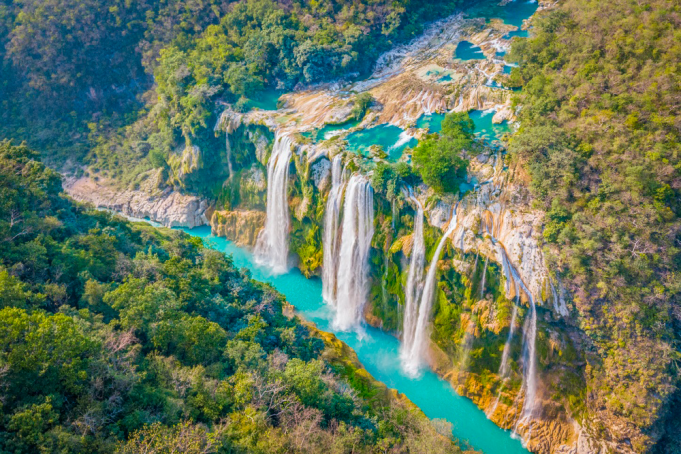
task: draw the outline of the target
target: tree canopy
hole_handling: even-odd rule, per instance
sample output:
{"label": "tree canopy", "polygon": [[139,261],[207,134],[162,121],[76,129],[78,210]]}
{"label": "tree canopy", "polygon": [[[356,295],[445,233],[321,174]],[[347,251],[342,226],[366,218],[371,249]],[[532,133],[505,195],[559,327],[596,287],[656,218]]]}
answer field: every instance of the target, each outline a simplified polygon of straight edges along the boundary
{"label": "tree canopy", "polygon": [[258,283],[234,268],[230,257],[203,247],[200,240],[177,231],[154,228],[73,203],[62,194],[59,174],[45,167],[28,147],[0,141],[0,408],[0,452],[168,452],[179,449],[183,452],[358,452],[462,452],[454,443],[441,436],[422,413],[396,402],[353,364],[328,350],[324,340],[297,319],[283,315],[284,298],[268,285]]}
{"label": "tree canopy", "polygon": [[459,190],[459,186],[466,174],[468,162],[462,155],[465,151],[473,151],[476,146],[473,134],[474,124],[468,113],[450,113],[445,116],[442,123],[442,129],[440,134],[430,134],[420,141],[413,151],[412,159],[415,170],[419,173],[424,182],[440,193],[454,193]]}

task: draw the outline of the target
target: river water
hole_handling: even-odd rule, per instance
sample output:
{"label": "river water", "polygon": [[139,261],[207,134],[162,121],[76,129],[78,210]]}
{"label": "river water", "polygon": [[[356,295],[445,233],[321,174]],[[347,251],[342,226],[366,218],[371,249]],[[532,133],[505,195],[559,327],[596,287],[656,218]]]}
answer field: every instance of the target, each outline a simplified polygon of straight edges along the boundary
{"label": "river water", "polygon": [[272,276],[267,269],[257,266],[252,255],[248,250],[236,246],[226,239],[213,236],[208,226],[182,230],[189,234],[203,239],[206,246],[231,255],[236,267],[249,269],[253,279],[272,284],[294,306],[304,318],[315,323],[321,330],[332,332],[354,349],[365,368],[378,380],[406,395],[413,402],[429,417],[444,419],[452,423],[454,437],[487,454],[513,454],[527,453],[519,440],[512,438],[510,432],[502,430],[486,418],[485,414],[468,399],[457,395],[451,385],[430,371],[424,371],[418,379],[407,376],[401,368],[398,339],[378,329],[366,325],[358,332],[338,332],[332,328],[333,312],[322,300],[322,285],[320,279],[306,279],[296,268],[277,276]]}

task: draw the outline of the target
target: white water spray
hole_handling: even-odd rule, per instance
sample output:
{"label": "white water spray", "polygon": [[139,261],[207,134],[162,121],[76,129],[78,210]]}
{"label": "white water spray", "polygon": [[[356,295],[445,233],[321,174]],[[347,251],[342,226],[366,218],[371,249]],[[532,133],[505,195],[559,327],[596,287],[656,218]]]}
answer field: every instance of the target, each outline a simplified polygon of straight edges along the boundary
{"label": "white water spray", "polygon": [[277,132],[272,152],[268,162],[268,176],[266,222],[258,237],[255,250],[255,259],[258,264],[269,266],[274,274],[280,274],[287,271],[288,247],[289,212],[287,196],[287,191],[289,175],[289,163],[292,153],[292,143],[290,137]]}
{"label": "white water spray", "polygon": [[414,197],[410,187],[409,192],[409,198],[416,206],[417,210],[414,220],[414,229],[412,233],[412,247],[405,294],[405,303],[403,327],[403,336],[400,354],[403,362],[408,361],[414,341],[418,314],[418,309],[417,305],[423,289],[423,284],[422,282],[425,263],[425,247],[423,234],[424,210],[421,203]]}
{"label": "white water spray", "polygon": [[457,225],[456,209],[459,208],[457,204],[447,230],[440,240],[430,264],[419,306],[418,318],[415,330],[414,339],[411,346],[404,356],[402,362],[404,370],[409,374],[414,376],[418,375],[422,363],[423,357],[426,352],[428,344],[427,332],[432,304],[435,293],[437,269],[437,265],[446,240],[456,227]]}
{"label": "white water spray", "polygon": [[536,404],[536,391],[537,387],[536,378],[536,353],[535,349],[537,325],[537,318],[536,307],[532,295],[528,292],[528,297],[530,301],[530,317],[526,320],[524,330],[523,354],[524,370],[524,380],[525,400],[521,417],[518,422],[523,421],[529,421],[533,417]]}
{"label": "white water spray", "polygon": [[342,332],[358,327],[362,316],[362,311],[368,297],[369,271],[369,252],[374,231],[373,224],[373,190],[365,177],[355,174],[350,179],[347,186],[344,204],[340,252],[337,276],[336,314],[333,325]]}
{"label": "white water spray", "polygon": [[339,232],[340,212],[344,182],[344,170],[342,166],[342,157],[339,153],[333,160],[332,165],[332,186],[328,196],[325,215],[323,246],[323,256],[322,279],[323,288],[322,293],[324,301],[335,306],[338,264]]}

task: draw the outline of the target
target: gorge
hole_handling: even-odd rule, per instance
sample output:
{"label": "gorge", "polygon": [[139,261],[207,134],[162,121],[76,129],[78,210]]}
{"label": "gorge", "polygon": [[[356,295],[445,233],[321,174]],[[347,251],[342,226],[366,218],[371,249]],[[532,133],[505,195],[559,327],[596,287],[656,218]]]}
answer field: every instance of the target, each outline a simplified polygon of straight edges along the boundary
{"label": "gorge", "polygon": [[[674,273],[650,277],[673,261],[661,249],[639,246],[639,219],[672,220],[677,183],[655,185],[644,163],[627,170],[616,191],[607,181],[614,179],[598,150],[620,141],[598,139],[620,107],[596,104],[576,114],[587,103],[588,91],[608,84],[588,79],[603,68],[594,63],[545,78],[538,71],[553,71],[556,30],[575,26],[566,18],[588,2],[559,2],[514,0],[477,3],[426,25],[421,34],[380,54],[370,72],[268,91],[259,99],[218,99],[212,112],[205,110],[200,134],[182,125],[182,143],[163,156],[158,167],[141,171],[127,188],[87,170],[70,175],[65,188],[77,200],[184,231],[214,249],[231,254],[235,265],[248,269],[254,279],[274,285],[306,320],[346,341],[372,376],[403,394],[431,417],[448,421],[456,438],[483,452],[567,454],[651,452],[666,433],[673,434],[678,362]],[[616,232],[626,203],[608,201],[631,185],[633,193],[622,200],[650,197],[635,219],[626,222],[637,234]],[[646,120],[673,129],[674,119],[652,116],[642,119],[631,113],[612,129],[639,131]],[[601,59],[613,49],[562,55],[560,65],[578,58]],[[648,150],[646,160],[670,163],[671,145]],[[581,121],[586,123],[568,133],[557,133],[543,122],[561,122],[566,130]],[[551,88],[569,77],[582,78],[570,91]],[[660,228],[650,241],[674,237],[676,230]],[[640,290],[639,305],[618,305]],[[647,355],[628,354],[633,345],[646,347]],[[212,88],[197,83],[190,97]],[[610,163],[631,158],[622,151]],[[185,67],[177,67],[171,77],[181,77]],[[603,273],[592,274],[597,258]],[[620,241],[618,247],[595,246]],[[244,47],[254,53],[255,40]],[[668,167],[658,175],[674,175]]]}
{"label": "gorge", "polygon": [[[215,132],[225,134],[230,182],[238,185],[241,201],[237,209],[212,213],[213,232],[225,231],[229,240],[237,240],[233,229],[221,229],[219,219],[239,217],[258,209],[260,196],[265,202],[264,224],[245,227],[252,232],[260,231],[254,244],[254,261],[242,262],[266,282],[300,278],[296,271],[286,272],[292,264],[307,276],[322,275],[322,298],[333,316],[317,319],[315,311],[301,309],[294,296],[275,283],[305,315],[323,329],[332,329],[355,349],[370,372],[390,386],[394,383],[432,417],[444,416],[458,428],[467,419],[486,429],[455,430],[455,435],[485,452],[523,452],[524,448],[501,430],[490,440],[486,415],[498,425],[519,435],[532,452],[560,452],[583,436],[566,415],[543,421],[538,418],[545,396],[537,396],[537,315],[534,300],[542,300],[549,273],[535,237],[525,231],[537,218],[522,200],[517,201],[499,150],[483,148],[468,157],[472,165],[458,195],[438,198],[426,185],[393,189],[396,195],[375,187],[374,161],[404,161],[402,154],[431,131],[441,131],[445,111],[464,112],[472,109],[482,143],[498,143],[494,125],[514,119],[509,91],[488,86],[489,73],[503,71],[503,62],[485,58],[470,62],[451,60],[457,42],[465,37],[491,56],[508,44],[504,37],[512,27],[502,22],[482,23],[456,15],[432,24],[420,39],[382,55],[372,77],[340,88],[332,86],[281,95],[279,109],[255,109],[242,114],[227,107],[216,123]],[[471,398],[483,411],[473,410],[457,398],[455,407],[442,413],[414,394],[413,387],[422,379],[434,384],[428,399],[452,399],[452,388],[426,371],[428,366],[442,374],[460,394]],[[367,323],[402,337],[399,356],[393,340],[386,345],[391,355],[371,360],[361,353],[377,334]],[[445,343],[436,341],[443,313],[444,287],[455,305],[470,305],[451,321],[454,336]],[[360,123],[348,120],[355,99],[348,92],[370,93],[382,109],[369,109]],[[252,176],[266,165],[266,192],[252,180],[236,179],[234,161],[251,161]],[[487,366],[482,376],[470,352],[482,348],[493,364],[503,344],[501,366]],[[387,373],[366,363],[379,360],[384,364],[398,360],[400,381],[383,380]],[[518,307],[526,305],[520,351],[513,335]],[[340,124],[330,136],[327,132],[312,143],[303,133],[325,128],[329,124]],[[453,296],[474,285],[481,298],[470,295],[459,301]],[[484,256],[483,282],[478,282],[477,254]],[[200,164],[204,151],[193,148],[191,162]],[[523,261],[519,269],[512,265],[506,248]],[[504,310],[515,299],[510,323],[504,319]],[[189,175],[203,172],[199,164],[184,171]],[[497,376],[480,389],[480,377]],[[491,324],[485,336],[479,333],[481,323]],[[476,263],[471,271],[471,251],[476,250]],[[489,322],[482,322],[482,310],[487,310]],[[486,299],[489,292],[495,295],[496,303]],[[380,297],[377,287],[389,289]],[[489,261],[501,266],[493,272]],[[511,327],[503,343],[505,326]],[[454,408],[468,409],[459,415]]]}

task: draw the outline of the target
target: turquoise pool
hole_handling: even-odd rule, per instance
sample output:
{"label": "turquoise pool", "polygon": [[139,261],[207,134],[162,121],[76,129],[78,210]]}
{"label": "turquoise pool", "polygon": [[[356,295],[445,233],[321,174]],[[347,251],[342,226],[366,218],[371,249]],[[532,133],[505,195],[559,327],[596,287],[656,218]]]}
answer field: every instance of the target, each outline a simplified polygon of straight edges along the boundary
{"label": "turquoise pool", "polygon": [[388,155],[388,160],[393,162],[398,160],[406,147],[414,147],[417,143],[416,139],[405,135],[402,129],[393,125],[385,124],[353,132],[347,136],[348,150],[365,155],[369,155],[369,150],[372,145],[379,145]]}

